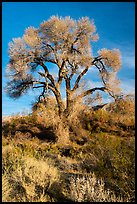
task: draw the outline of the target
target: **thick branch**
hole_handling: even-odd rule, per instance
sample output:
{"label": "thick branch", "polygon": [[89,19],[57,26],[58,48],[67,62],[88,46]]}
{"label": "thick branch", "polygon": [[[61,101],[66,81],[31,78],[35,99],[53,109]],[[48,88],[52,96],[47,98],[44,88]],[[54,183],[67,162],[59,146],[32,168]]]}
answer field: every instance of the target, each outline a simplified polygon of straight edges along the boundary
{"label": "thick branch", "polygon": [[76,72],[78,66],[76,64],[75,66],[71,63],[70,62],[68,58],[67,61],[71,67],[72,69],[72,71],[69,77],[69,80],[71,80],[73,76]]}
{"label": "thick branch", "polygon": [[71,46],[71,53],[75,52],[74,53],[76,52],[77,53],[79,54],[82,54],[80,51],[75,48],[74,47],[73,43]]}
{"label": "thick branch", "polygon": [[[97,57],[96,56],[92,62],[92,65],[96,66],[99,71],[100,72],[102,81],[106,87],[106,83],[103,76],[102,75],[103,72],[106,72],[107,74],[107,71],[104,64],[103,65],[102,59],[104,59],[100,56]],[[101,64],[101,68],[96,64],[99,63]]]}
{"label": "thick branch", "polygon": [[[55,88],[50,84],[48,84],[48,89],[52,90],[54,94],[56,92]],[[38,88],[40,88],[45,87],[46,89],[46,84],[45,82],[42,83],[45,83],[45,85],[41,86],[33,86],[33,89]]]}
{"label": "thick branch", "polygon": [[70,79],[68,77],[65,79],[66,85],[66,89],[70,91]]}
{"label": "thick branch", "polygon": [[83,33],[84,30],[82,30],[77,36],[73,43],[72,44],[72,45],[76,43],[79,39],[79,38]]}
{"label": "thick branch", "polygon": [[76,81],[74,86],[73,91],[77,89],[79,87],[79,83],[81,79],[84,75],[85,73],[86,75],[87,70],[88,72],[89,67],[86,67],[79,75]]}
{"label": "thick branch", "polygon": [[56,91],[56,89],[51,85],[53,84],[48,84],[48,88],[53,91],[54,95]]}
{"label": "thick branch", "polygon": [[64,108],[63,110],[63,105],[60,92],[57,87],[57,84],[56,84],[54,79],[52,75],[50,75],[48,69],[44,63],[42,62],[39,64],[44,68],[45,72],[46,75],[47,73],[47,77],[50,81],[52,83],[48,85],[49,89],[51,89],[53,92],[56,98],[59,109],[59,115],[61,116],[63,112]]}
{"label": "thick branch", "polygon": [[66,84],[66,103],[67,101],[66,107],[68,108],[70,104],[71,98],[71,92],[72,92],[70,88],[70,79],[68,78],[65,80]]}
{"label": "thick branch", "polygon": [[58,81],[59,86],[60,85],[64,76],[63,73],[65,62],[65,60],[63,60],[61,67],[59,69],[59,74],[58,78],[59,76]]}
{"label": "thick branch", "polygon": [[[114,98],[114,99],[118,98],[112,93],[114,92],[110,91],[112,90],[108,88],[104,78],[102,74],[104,72],[106,72],[107,75],[107,71],[102,61],[100,60],[103,59],[99,56],[99,57],[95,59],[97,60],[94,59],[94,64],[98,69],[100,73],[102,81],[105,86],[105,88],[110,96]],[[95,62],[99,62],[101,64],[102,68],[102,69],[98,66]]]}
{"label": "thick branch", "polygon": [[17,79],[19,80],[14,79],[10,82],[8,82],[6,89],[7,93],[11,96],[10,97],[14,98],[18,98],[19,97],[32,86],[32,88],[34,84],[43,84],[44,86],[44,82],[41,82],[36,80],[32,80],[32,79],[33,78],[28,76],[27,78],[23,80],[24,79]]}
{"label": "thick branch", "polygon": [[59,116],[62,117],[64,109],[63,104],[61,97],[61,96],[60,92],[57,91],[54,93],[55,95],[58,106],[59,110]]}
{"label": "thick branch", "polygon": [[71,80],[73,76],[76,72],[76,69],[73,69],[69,77],[70,81]]}
{"label": "thick branch", "polygon": [[30,85],[33,84],[31,85],[36,84],[43,84],[44,86],[45,82],[42,82],[37,80],[33,80],[31,81],[23,81],[19,84],[22,85]]}
{"label": "thick branch", "polygon": [[89,95],[98,90],[99,91],[105,91],[106,89],[106,87],[96,87],[91,89],[90,89],[77,96],[75,99],[76,100],[80,99],[88,95]]}
{"label": "thick branch", "polygon": [[45,86],[33,86],[33,89],[37,88],[41,88]]}
{"label": "thick branch", "polygon": [[[44,82],[36,80],[34,80],[25,82],[24,81],[20,84],[23,85],[29,85],[33,84],[31,85],[36,84],[42,84],[44,85],[38,86],[33,86],[33,88],[38,88],[45,87],[46,90],[46,82]],[[50,83],[48,85],[48,89],[52,90],[54,94],[56,91],[57,91],[55,87]]]}
{"label": "thick branch", "polygon": [[99,56],[95,57],[93,61],[92,62],[93,66],[95,64],[93,63],[100,61],[102,58],[100,54]]}
{"label": "thick branch", "polygon": [[56,62],[58,65],[58,60],[55,49],[49,44],[46,45],[52,50],[55,57]]}
{"label": "thick branch", "polygon": [[42,96],[45,100],[45,95],[44,97],[45,91],[45,86],[43,86],[43,90],[41,94],[39,95],[38,100],[38,104],[40,101]]}
{"label": "thick branch", "polygon": [[56,87],[56,84],[54,79],[52,75],[50,74],[49,73],[47,66],[42,62],[38,63],[43,67],[46,75],[49,80],[50,80],[54,87]]}

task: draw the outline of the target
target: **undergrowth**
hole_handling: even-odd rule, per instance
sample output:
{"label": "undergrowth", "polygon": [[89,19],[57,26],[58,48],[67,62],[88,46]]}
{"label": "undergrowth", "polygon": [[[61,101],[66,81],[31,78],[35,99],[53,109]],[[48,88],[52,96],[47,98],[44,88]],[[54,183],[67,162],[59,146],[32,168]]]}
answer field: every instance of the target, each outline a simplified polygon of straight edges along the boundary
{"label": "undergrowth", "polygon": [[[31,114],[26,116],[14,116],[11,121],[3,122],[2,129],[2,198],[3,202],[68,202],[72,201],[75,202],[83,201],[94,202],[122,202],[135,201],[135,125],[135,108],[132,100],[120,101],[111,104],[105,109],[100,109],[95,111],[91,108],[87,108],[80,106],[75,107],[74,113],[68,120],[66,129],[62,130],[63,126],[57,127],[57,122],[58,118],[54,104],[47,109],[42,107],[39,111],[35,111]],[[62,133],[60,141],[57,137]],[[70,135],[65,136],[65,132]],[[68,142],[69,138],[69,142],[66,146],[65,142]]]}

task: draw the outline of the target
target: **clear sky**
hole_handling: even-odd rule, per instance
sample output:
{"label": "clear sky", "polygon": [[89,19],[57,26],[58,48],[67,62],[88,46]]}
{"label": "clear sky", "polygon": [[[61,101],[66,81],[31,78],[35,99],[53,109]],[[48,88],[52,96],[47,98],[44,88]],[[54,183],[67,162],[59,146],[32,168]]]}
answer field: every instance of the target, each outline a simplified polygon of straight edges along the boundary
{"label": "clear sky", "polygon": [[[8,115],[20,113],[24,111],[27,112],[31,112],[31,103],[35,98],[34,94],[30,93],[21,97],[20,99],[14,100],[8,97],[4,92],[4,87],[6,84],[5,71],[6,65],[9,59],[7,53],[8,47],[8,43],[14,38],[18,37],[22,37],[25,29],[30,26],[38,27],[43,20],[48,20],[52,15],[56,15],[64,17],[69,16],[77,20],[78,19],[84,16],[88,16],[91,20],[94,19],[95,24],[97,28],[97,31],[100,37],[99,41],[93,44],[93,52],[96,56],[96,51],[102,48],[106,48],[110,49],[117,48],[119,49],[122,55],[122,67],[118,74],[118,76],[121,81],[121,87],[124,93],[131,93],[135,91],[135,2],[3,2],[2,5],[2,89],[2,115]],[[95,85],[98,84],[98,80],[94,74],[90,73],[85,77],[92,77],[93,82]]]}

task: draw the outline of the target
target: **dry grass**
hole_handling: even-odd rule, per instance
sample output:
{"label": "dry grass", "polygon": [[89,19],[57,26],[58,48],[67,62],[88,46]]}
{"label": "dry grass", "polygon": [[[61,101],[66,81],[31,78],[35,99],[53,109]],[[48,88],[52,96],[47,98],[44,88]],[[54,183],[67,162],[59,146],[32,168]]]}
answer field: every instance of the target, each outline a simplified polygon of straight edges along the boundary
{"label": "dry grass", "polygon": [[[90,196],[91,192],[91,188],[88,186],[91,186],[95,187],[92,196],[95,200],[103,199],[110,200],[114,201],[120,199],[115,196],[111,191],[107,191],[104,187],[103,180],[99,180],[99,184],[97,179],[93,179],[91,173],[85,175],[85,170],[88,169],[92,172],[97,172],[92,169],[92,167],[97,167],[98,172],[98,176],[96,173],[96,178],[105,177],[110,180],[114,176],[113,169],[118,171],[114,174],[120,177],[119,178],[120,184],[117,183],[116,179],[111,181],[112,183],[116,182],[117,186],[114,190],[121,188],[127,192],[129,192],[129,189],[127,189],[126,185],[133,190],[134,188],[131,184],[134,180],[133,174],[128,175],[128,171],[130,171],[133,167],[134,162],[130,155],[133,150],[132,146],[126,146],[126,144],[122,143],[122,147],[130,149],[127,153],[125,152],[121,152],[121,146],[118,146],[116,136],[111,142],[108,135],[108,138],[103,135],[99,135],[98,141],[92,138],[93,142],[92,144],[87,144],[81,147],[77,145],[73,148],[71,153],[72,157],[68,157],[62,156],[55,144],[51,145],[44,144],[43,146],[35,148],[41,150],[42,155],[34,154],[31,150],[35,147],[28,140],[28,145],[29,149],[26,149],[26,143],[19,146],[14,144],[10,144],[3,146],[3,166],[4,172],[3,176],[6,176],[7,195],[6,198],[4,192],[3,200],[19,202],[44,202],[61,201],[64,199],[61,192],[60,198],[58,198],[59,191],[62,191],[62,184],[68,186],[67,192],[68,190],[67,196],[65,193],[64,196],[69,200],[80,200],[84,199],[84,201],[89,200],[89,202],[93,202]],[[62,174],[62,170],[65,171],[74,173],[73,171],[79,175],[81,171],[81,177],[73,177],[69,185],[66,181],[60,179],[58,171]],[[112,163],[112,168],[104,166],[105,160]],[[53,197],[47,193],[51,192],[55,195]],[[47,155],[53,160],[47,160]],[[3,188],[5,188],[4,181],[3,183]],[[94,180],[97,182],[94,186]],[[92,157],[96,154],[96,158]],[[39,159],[34,158],[35,155]],[[83,161],[82,168],[81,165],[82,160]],[[108,159],[107,156],[112,156]],[[94,162],[95,158],[98,160]],[[102,202],[108,202],[107,200]],[[101,195],[104,196],[102,199]],[[56,154],[58,156],[56,159]],[[125,181],[127,183],[125,186]],[[101,194],[102,190],[104,192]],[[77,160],[76,158],[80,158]],[[73,191],[69,191],[69,189]],[[53,167],[56,166],[57,168]]]}
{"label": "dry grass", "polygon": [[[117,202],[128,201],[127,195],[134,200],[134,140],[133,133],[135,124],[134,105],[133,101],[124,102],[122,101],[109,107],[109,111],[101,109],[97,111],[93,111],[93,109],[86,109],[79,100],[73,108],[71,116],[68,117],[66,122],[62,117],[62,121],[57,114],[57,107],[54,103],[49,103],[48,107],[41,103],[38,110],[33,112],[32,116],[16,117],[3,128],[3,147],[2,151],[3,161],[3,174],[2,178],[3,186],[3,202],[43,202],[62,201],[64,196],[69,200],[76,202]],[[60,179],[59,172],[60,168],[60,175],[63,171],[82,173],[84,175],[71,178],[70,183],[66,183]],[[42,140],[37,137],[43,133],[42,137],[46,139],[45,132],[50,127],[58,140]],[[101,177],[110,182],[108,185],[110,190],[105,189],[105,184]],[[29,134],[32,132],[35,137],[25,137],[26,131],[27,129]],[[126,198],[116,196],[111,190],[120,194]],[[66,190],[62,192],[62,183],[67,186]],[[17,130],[17,126],[23,128],[23,131]],[[125,137],[121,137],[120,132],[125,133]],[[90,174],[85,177],[84,174],[88,172]],[[97,175],[90,175],[92,171]],[[87,138],[83,144],[83,138]],[[126,137],[129,132],[130,137]],[[68,155],[65,151],[69,151]],[[47,161],[47,157],[51,159]],[[51,190],[54,195],[52,197]],[[60,191],[60,197],[58,197]]]}
{"label": "dry grass", "polygon": [[6,202],[10,201],[10,197],[9,199],[12,189],[12,188],[9,183],[7,176],[8,175],[2,175],[2,202]]}
{"label": "dry grass", "polygon": [[92,175],[88,175],[84,176],[85,175],[79,176],[75,176],[71,177],[70,184],[69,189],[70,187],[70,195],[69,195],[74,202],[122,202],[124,201],[122,197],[116,197],[114,193],[108,189],[106,191],[105,187],[105,184],[103,180],[103,179],[98,180],[94,174],[94,172]]}
{"label": "dry grass", "polygon": [[32,202],[38,201],[42,202],[46,202],[51,200],[47,193],[48,190],[53,183],[58,181],[59,179],[59,174],[57,168],[54,167],[50,161],[46,161],[38,160],[34,158],[26,157],[22,157],[22,159],[15,170],[10,174],[9,175],[8,170],[3,176],[3,201],[5,202],[9,200],[17,202],[27,202],[25,201]]}

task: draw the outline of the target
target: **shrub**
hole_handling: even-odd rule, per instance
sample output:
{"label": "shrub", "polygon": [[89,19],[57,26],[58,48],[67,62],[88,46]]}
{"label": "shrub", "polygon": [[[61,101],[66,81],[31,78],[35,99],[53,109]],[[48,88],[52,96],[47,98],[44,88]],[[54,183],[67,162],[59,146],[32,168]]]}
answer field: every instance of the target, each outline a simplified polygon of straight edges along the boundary
{"label": "shrub", "polygon": [[[12,201],[19,202],[26,202],[24,201],[33,202],[43,200],[40,202],[47,201],[48,201],[49,197],[47,192],[51,185],[59,180],[59,174],[57,168],[54,167],[50,161],[46,161],[38,160],[34,158],[26,157],[22,157],[20,164],[18,164],[17,168],[10,174],[7,173],[3,175],[6,175],[9,183],[12,183],[12,189],[9,196]],[[5,200],[8,198],[4,198]]]}
{"label": "shrub", "polygon": [[90,142],[84,146],[80,148],[77,154],[77,157],[81,163],[81,167],[83,171],[87,171],[89,173],[93,171],[99,179],[100,177],[104,178],[106,182],[107,180],[107,184],[111,190],[115,191],[115,193],[120,194],[120,192],[123,196],[127,197],[130,196],[130,198],[134,200],[135,196],[135,142],[134,138],[124,138],[118,137],[104,133],[94,133],[96,134],[92,134]]}
{"label": "shrub", "polygon": [[69,189],[70,189],[70,193],[69,195],[72,200],[72,201],[77,202],[123,202],[123,198],[119,197],[116,197],[114,193],[108,189],[105,189],[105,184],[103,180],[103,179],[98,180],[94,174],[90,174],[92,175],[84,175],[72,176],[70,180],[70,184]]}
{"label": "shrub", "polygon": [[[84,175],[80,177],[72,177],[70,184],[69,191],[67,195],[68,199],[75,201],[85,201],[94,202],[101,201],[105,202],[110,201],[117,201],[126,200],[135,201],[135,138],[133,137],[134,133],[135,125],[134,106],[132,101],[126,101],[120,100],[106,107],[110,109],[93,111],[93,109],[86,110],[84,106],[82,107],[80,103],[76,104],[73,110],[73,114],[69,117],[67,122],[60,120],[56,113],[56,107],[54,103],[48,108],[42,105],[42,109],[33,112],[32,115],[20,117],[15,117],[10,121],[3,124],[3,132],[2,165],[3,201],[36,202],[58,201],[65,200],[61,192],[59,196],[59,191],[62,191],[61,184],[62,180],[59,181],[59,176],[57,168],[63,171],[67,171],[72,172],[76,171]],[[25,137],[24,130],[28,133],[33,132],[35,136],[39,135],[45,138],[45,130],[46,129],[51,127],[57,137],[58,136],[58,142],[54,141],[50,142],[40,140],[36,137],[23,139],[17,139],[20,138]],[[90,173],[95,172],[94,176],[89,176],[85,177],[84,173],[92,174]],[[54,161],[54,165],[46,158],[48,157]],[[18,130],[18,127],[22,127],[22,132]],[[122,195],[122,199],[117,195]],[[68,183],[62,184],[65,185],[69,185]],[[93,189],[90,188],[92,183]],[[102,181],[102,177],[106,182]],[[66,146],[67,141],[69,145]],[[122,133],[124,137],[121,137]]]}
{"label": "shrub", "polygon": [[126,99],[118,99],[118,100],[112,103],[106,105],[106,109],[99,109],[94,111],[93,109],[92,109],[84,114],[84,118],[83,122],[86,129],[93,133],[94,132],[100,133],[98,132],[101,132],[99,131],[112,133],[119,136],[126,136],[131,137],[129,136],[134,136],[135,124],[135,104],[134,100]]}

